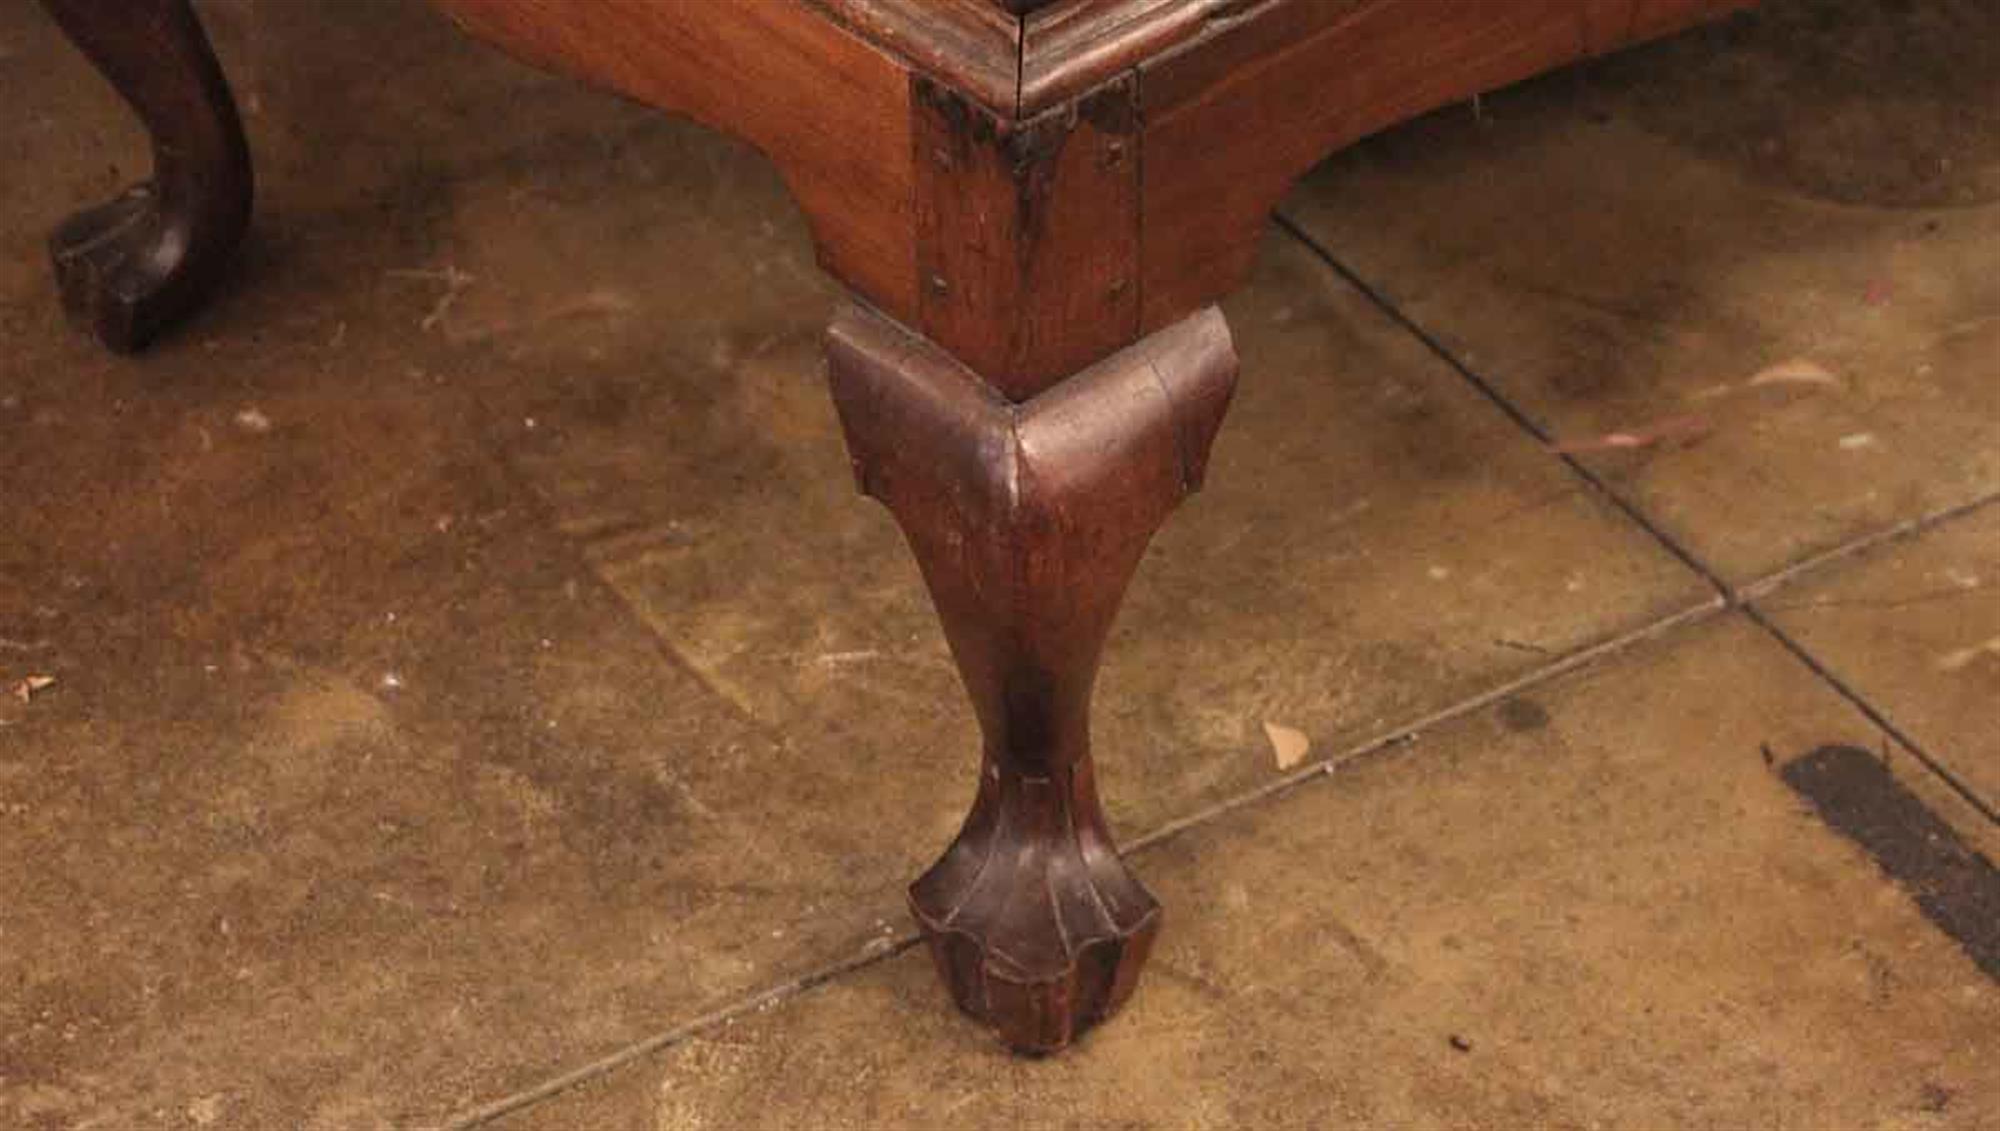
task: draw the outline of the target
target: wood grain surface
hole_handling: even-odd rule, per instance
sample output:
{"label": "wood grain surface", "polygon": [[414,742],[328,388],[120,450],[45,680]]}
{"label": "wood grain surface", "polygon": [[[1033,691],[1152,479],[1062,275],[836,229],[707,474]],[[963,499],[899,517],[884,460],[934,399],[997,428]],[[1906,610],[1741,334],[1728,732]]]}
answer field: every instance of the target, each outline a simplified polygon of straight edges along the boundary
{"label": "wood grain surface", "polygon": [[977,797],[956,841],[910,891],[911,907],[954,1000],[1020,1050],[1060,1049],[1130,996],[1161,919],[1157,904],[1120,861],[1103,819],[1090,752],[1090,702],[1103,647],[1127,586],[1155,529],[1202,482],[1208,451],[1233,393],[1238,363],[1224,318],[1211,308],[1153,335],[1024,403],[1008,402],[975,373],[933,345],[870,312],[855,309],[835,320],[827,339],[830,382],[860,487],[892,511],[922,569],[985,739]]}

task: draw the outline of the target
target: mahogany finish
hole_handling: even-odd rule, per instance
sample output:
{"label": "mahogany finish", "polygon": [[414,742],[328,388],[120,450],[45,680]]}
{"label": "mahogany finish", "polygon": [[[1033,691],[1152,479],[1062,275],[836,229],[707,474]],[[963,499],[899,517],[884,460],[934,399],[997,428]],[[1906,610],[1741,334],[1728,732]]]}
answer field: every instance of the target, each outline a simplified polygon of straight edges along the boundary
{"label": "mahogany finish", "polygon": [[853,30],[859,36],[910,62],[914,69],[961,92],[965,97],[997,114],[1015,115],[1018,111],[1017,94],[1023,21],[993,0],[807,0],[821,8],[830,19]]}
{"label": "mahogany finish", "polygon": [[116,352],[136,351],[195,308],[219,282],[249,222],[253,172],[235,103],[201,26],[185,0],[43,0],[45,8],[141,118],[152,140],[153,176],[109,202],[71,216],[50,235],[49,248],[65,303],[72,316]]}
{"label": "mahogany finish", "polygon": [[[1737,6],[1743,0],[594,0],[434,0],[467,31],[519,57],[727,131],[760,148],[781,172],[809,222],[821,264],[869,304],[842,314],[828,334],[831,385],[862,488],[891,508],[918,558],[985,736],[979,795],[958,839],[911,890],[911,906],[954,999],[1020,1049],[1055,1050],[1127,999],[1159,925],[1160,909],[1117,858],[1099,804],[1089,751],[1089,700],[1105,635],[1149,537],[1179,499],[1196,488],[1235,380],[1236,361],[1215,302],[1245,277],[1268,212],[1298,175],[1332,150],[1411,115]],[[51,241],[68,305],[114,349],[136,348],[189,309],[214,283],[248,215],[251,176],[233,103],[187,0],[43,0],[148,125],[157,165],[149,186],[64,224]]]}
{"label": "mahogany finish", "polygon": [[1236,380],[1237,361],[1221,313],[1210,308],[1139,342],[1024,403],[1008,402],[977,374],[929,343],[873,313],[852,309],[835,321],[827,337],[830,381],[861,489],[891,509],[919,562],[986,740],[977,800],[954,844],[910,890],[911,907],[953,998],[1018,1049],[1056,1050],[1129,997],[1159,924],[1159,906],[1122,864],[1103,821],[1089,751],[1090,700],[1105,638],[1148,540],[1181,498],[1196,490]]}
{"label": "mahogany finish", "polygon": [[946,88],[920,78],[917,87],[915,142],[919,151],[914,221],[922,289],[917,326],[1011,398],[1028,398],[1138,337],[1140,217],[1137,111],[1130,82],[1111,83],[1075,105],[1022,122],[997,118]]}

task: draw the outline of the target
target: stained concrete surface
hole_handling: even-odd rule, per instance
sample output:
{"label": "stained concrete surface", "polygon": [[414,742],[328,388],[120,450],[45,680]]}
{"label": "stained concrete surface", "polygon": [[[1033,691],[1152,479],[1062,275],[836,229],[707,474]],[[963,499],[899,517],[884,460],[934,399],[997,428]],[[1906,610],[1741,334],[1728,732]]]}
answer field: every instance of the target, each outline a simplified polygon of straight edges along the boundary
{"label": "stained concrete surface", "polygon": [[[1734,615],[1535,689],[1539,725],[1498,707],[1454,722],[1407,746],[1140,854],[1140,869],[1173,912],[1139,998],[1126,1016],[1055,1061],[1011,1058],[936,1006],[927,959],[916,951],[809,995],[788,1008],[734,1021],[499,1123],[503,1128],[884,1127],[1895,1127],[1980,1128],[2000,1103],[2000,988],[1919,914],[1910,897],[1801,807],[1759,747],[1790,760],[1829,740],[1874,747],[1881,737],[1868,721],[1764,634]],[[1991,831],[1961,800],[1934,792],[1929,803],[1968,830]]]}
{"label": "stained concrete surface", "polygon": [[[1168,525],[1135,584],[1100,685],[1099,747],[1114,823],[1128,840],[1194,821],[1137,858],[1171,916],[1157,970],[1128,1015],[1064,1060],[1012,1065],[946,1008],[914,955],[885,959],[801,996],[781,988],[811,971],[891,953],[905,931],[899,887],[947,841],[969,796],[974,733],[917,579],[886,515],[854,496],[814,351],[835,302],[776,176],[748,149],[499,60],[414,2],[289,6],[235,0],[202,7],[245,105],[262,174],[258,231],[223,301],[142,361],[110,360],[62,327],[38,247],[48,223],[143,168],[143,139],[34,10],[0,11],[0,157],[10,171],[0,219],[0,681],[56,679],[0,718],[0,1123],[29,1126],[409,1126],[514,1098],[538,1125],[763,1125],[745,1098],[917,1122],[912,1070],[945,1075],[960,1115],[1116,1084],[1074,1120],[1176,1126],[1228,1111],[1276,1119],[1334,1110],[1385,1121],[1571,1120],[1959,1125],[1992,1088],[1958,1027],[1991,1020],[1991,994],[1858,850],[1784,806],[1761,763],[1831,740],[1887,749],[1898,778],[1991,855],[1990,824],[1926,765],[1879,735],[1811,668],[1735,617],[1657,535],[1670,531],[1731,582],[1757,577],[1992,489],[1992,186],[2000,145],[1974,97],[1994,24],[1844,3],[1689,38],[1485,101],[1486,126],[1437,116],[1327,165],[1286,207],[1314,245],[1275,232],[1231,314],[1247,375],[1203,492]],[[1758,607],[1963,784],[1991,781],[1976,654],[1955,683],[1925,679],[1920,651],[1967,647],[1898,613],[1912,575],[1990,578],[1991,512],[1976,512],[1760,592]],[[1638,450],[1581,451],[1638,512],[1614,507],[1508,415],[1545,419],[1529,379],[1550,360],[1617,379],[1566,393],[1561,440],[1680,410],[1697,357],[1743,379],[1788,350],[1829,372],[1709,396],[1764,423]],[[1570,184],[1533,222],[1597,233],[1549,256],[1615,247],[1583,293],[1597,303],[1629,268],[1681,295],[1669,333],[1610,317],[1581,335],[1487,246],[1506,196]],[[1896,142],[1910,172],[1860,175],[1796,98],[1815,45],[1897,77],[1898,99],[1842,116]],[[570,1096],[529,1105],[549,1080],[777,988],[748,1053],[708,1031]],[[1833,348],[1807,334],[1816,311],[1757,288],[1867,276],[1887,248],[1898,274]],[[1290,773],[1454,713],[1436,740],[1367,758],[1290,798],[1254,800]],[[1327,249],[1463,358],[1510,404],[1496,405],[1320,258]],[[1785,169],[1755,173],[1712,120],[1816,141]],[[1663,869],[1687,887],[1659,972],[1640,962]],[[1647,227],[1650,181],[1684,188],[1710,222],[1692,233]],[[1788,602],[1865,591],[1872,615],[1794,625]],[[1425,1012],[1443,1002],[1481,1025],[1438,1066]],[[1262,725],[1299,727],[1314,744],[1302,766],[1279,767]],[[1668,1040],[1597,1004],[1605,995],[1681,1018]],[[834,1070],[871,1036],[878,1092]],[[1894,989],[1862,1010],[1841,962]],[[1570,940],[1551,922],[1579,905],[1598,927]],[[1932,86],[1892,65],[1936,46]],[[1715,68],[1750,68],[1698,113]],[[862,1021],[890,994],[903,1036]],[[1796,943],[1815,957],[1804,974],[1770,969]],[[1511,300],[1523,332],[1484,344]],[[1630,190],[1598,224],[1598,182]],[[1268,885],[1255,916],[1229,885]],[[1484,940],[1475,966],[1441,938]],[[1668,859],[1672,814],[1694,850]],[[1746,874],[1767,851],[1783,884]],[[1898,1051],[1861,1068],[1875,1035]]]}
{"label": "stained concrete surface", "polygon": [[1985,0],[1901,4],[1806,0],[1769,5],[1673,41],[1550,77],[1374,139],[1320,166],[1283,211],[1473,369],[1549,437],[1610,480],[1669,534],[1733,584],[1747,583],[1823,549],[2000,491],[2000,82],[2000,27]]}

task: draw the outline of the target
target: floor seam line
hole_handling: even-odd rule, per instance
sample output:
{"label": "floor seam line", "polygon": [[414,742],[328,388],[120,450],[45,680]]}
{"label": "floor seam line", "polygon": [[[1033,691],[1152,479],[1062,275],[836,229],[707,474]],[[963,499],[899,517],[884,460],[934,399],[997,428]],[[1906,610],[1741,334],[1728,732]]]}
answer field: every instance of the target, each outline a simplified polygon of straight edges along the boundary
{"label": "floor seam line", "polygon": [[1897,742],[1988,821],[2000,826],[2000,812],[1965,780],[1864,697],[1842,677],[1771,618],[1772,611],[1761,606],[1763,599],[1807,578],[1821,568],[1833,566],[1896,542],[1911,539],[1999,503],[2000,490],[1905,521],[1850,541],[1780,569],[1738,588],[1736,602],[1746,614],[1799,660]]}
{"label": "floor seam line", "polygon": [[900,955],[921,940],[913,934],[894,937],[884,945],[880,940],[856,954],[782,982],[643,1039],[534,1086],[494,1100],[435,1125],[437,1131],[468,1131],[560,1094],[639,1059],[748,1014],[770,1008],[842,976]]}
{"label": "floor seam line", "polygon": [[[1749,619],[1825,683],[1891,737],[1988,820],[2000,823],[1996,810],[1863,695],[1838,677],[1827,665],[1763,614],[1754,601],[1821,566],[1829,565],[1882,544],[1922,532],[2000,499],[1998,491],[1869,533],[1780,569],[1745,586],[1734,586],[1572,453],[1551,451],[1570,470],[1718,592],[1727,607],[1744,611]],[[1294,220],[1274,210],[1273,221],[1461,377],[1531,436],[1553,450],[1554,437],[1385,295],[1337,257]]]}
{"label": "floor seam line", "polygon": [[1297,223],[1280,212],[1272,212],[1274,224],[1300,242],[1305,248],[1453,371],[1524,432],[1528,433],[1576,476],[1726,600],[1731,598],[1730,586],[1718,573],[1570,452],[1554,451],[1555,437],[1382,293],[1329,251]]}
{"label": "floor seam line", "polygon": [[[2000,500],[2000,491],[1854,539],[1741,586],[1733,586],[1571,453],[1551,452],[1575,475],[1705,582],[1713,590],[1707,599],[1613,637],[1562,655],[1523,674],[1344,748],[1338,753],[1164,823],[1126,843],[1122,854],[1134,857],[1182,835],[1420,740],[1423,733],[1657,638],[1739,611],[1990,820],[2000,817],[1901,730],[1756,608],[1754,601],[1822,567],[1957,518]],[[443,1131],[467,1131],[541,1102],[745,1015],[776,1007],[843,977],[900,956],[923,941],[913,931],[879,941],[859,953],[782,982],[660,1032],[534,1086],[487,1103],[437,1125]],[[1551,434],[1289,218],[1274,211],[1273,221],[1467,382],[1520,428],[1547,447],[1554,444]],[[686,661],[590,563],[587,553],[557,527],[551,526],[590,576],[673,662],[763,732],[769,727],[715,687]],[[553,509],[502,454],[491,453],[546,520],[553,520]]]}
{"label": "floor seam line", "polygon": [[1752,602],[1737,606],[1755,623],[1826,684],[1901,746],[1977,812],[1995,825],[2000,825],[2000,813],[1910,735],[1848,684],[1827,665],[1784,630],[1766,617]]}
{"label": "floor seam line", "polygon": [[1388,751],[1414,743],[1428,730],[1456,721],[1512,697],[1679,630],[1725,616],[1733,610],[1719,597],[1712,597],[1627,631],[1562,655],[1523,674],[1345,747],[1342,751],[1243,792],[1167,822],[1128,842],[1122,852],[1131,856],[1232,813],[1286,793],[1292,789],[1365,762]]}
{"label": "floor seam line", "polygon": [[[1561,655],[1518,676],[1386,730],[1285,775],[1166,822],[1126,843],[1120,854],[1134,857],[1178,836],[1420,740],[1423,733],[1658,637],[1726,615],[1732,608],[1714,596],[1614,636]],[[920,935],[910,932],[874,942],[864,951],[774,985],[648,1037],[526,1089],[494,1100],[435,1125],[438,1131],[467,1131],[562,1093],[652,1053],[697,1036],[745,1014],[777,1006],[838,979],[900,955],[922,942]]]}
{"label": "floor seam line", "polygon": [[1780,567],[1770,573],[1735,588],[1737,603],[1753,603],[1821,569],[1867,553],[1881,546],[1916,536],[2000,502],[2000,491],[1994,491],[1892,525],[1857,537],[1795,562]]}

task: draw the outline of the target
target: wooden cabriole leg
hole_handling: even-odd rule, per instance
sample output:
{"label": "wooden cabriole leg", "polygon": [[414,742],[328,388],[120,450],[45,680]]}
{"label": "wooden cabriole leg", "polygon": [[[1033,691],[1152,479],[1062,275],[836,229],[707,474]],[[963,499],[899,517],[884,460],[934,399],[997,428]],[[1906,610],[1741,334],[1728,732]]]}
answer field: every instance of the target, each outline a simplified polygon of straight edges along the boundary
{"label": "wooden cabriole leg", "polygon": [[218,282],[248,223],[252,195],[251,164],[236,107],[207,39],[187,0],[42,0],[59,25],[138,114],[151,138],[154,162],[152,177],[109,203],[75,214],[50,236],[50,250],[68,311],[110,348],[123,353],[139,349],[197,306]]}
{"label": "wooden cabriole leg", "polygon": [[1152,534],[1180,500],[1199,487],[1208,451],[1233,391],[1238,364],[1223,316],[1210,307],[1142,340],[1024,402],[1013,403],[937,347],[874,312],[853,308],[838,318],[827,335],[830,383],[861,488],[893,511],[922,569],[983,733],[984,753],[977,798],[954,844],[910,890],[910,903],[947,987],[959,1005],[1023,1051],[1054,1051],[1118,1007],[1131,992],[1160,922],[1160,908],[1117,857],[1098,801],[1089,746],[1089,706],[1100,653],[1123,594]]}

